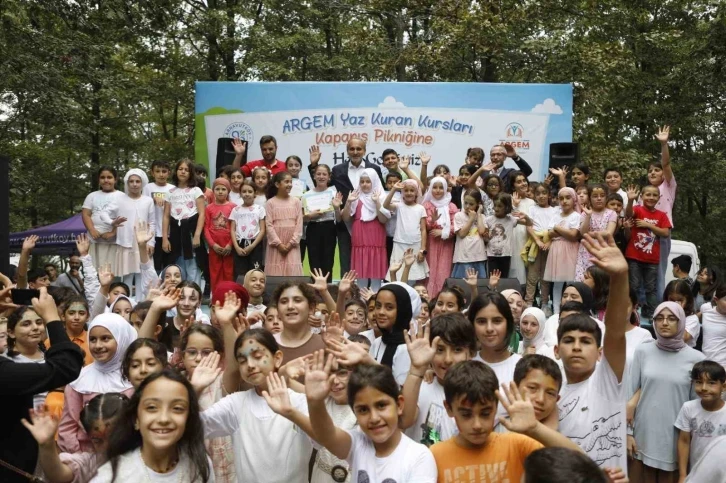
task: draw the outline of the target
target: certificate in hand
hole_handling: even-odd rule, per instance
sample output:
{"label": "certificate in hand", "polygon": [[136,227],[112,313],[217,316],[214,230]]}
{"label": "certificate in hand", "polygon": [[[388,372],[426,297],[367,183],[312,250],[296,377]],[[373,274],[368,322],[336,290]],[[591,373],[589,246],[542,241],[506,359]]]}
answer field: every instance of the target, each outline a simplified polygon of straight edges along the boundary
{"label": "certificate in hand", "polygon": [[302,199],[305,213],[308,214],[314,211],[327,212],[333,210],[332,202],[334,194],[333,194],[332,190],[328,190],[321,192],[310,190],[304,194]]}

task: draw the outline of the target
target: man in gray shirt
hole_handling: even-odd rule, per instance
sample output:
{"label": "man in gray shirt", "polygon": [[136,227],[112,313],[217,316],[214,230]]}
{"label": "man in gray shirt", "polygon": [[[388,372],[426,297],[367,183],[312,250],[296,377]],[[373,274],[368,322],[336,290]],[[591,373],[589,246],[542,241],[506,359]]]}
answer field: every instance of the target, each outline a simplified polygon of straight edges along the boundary
{"label": "man in gray shirt", "polygon": [[76,253],[71,255],[69,262],[69,271],[59,275],[55,281],[51,283],[52,286],[72,288],[78,295],[84,295],[83,277],[80,270],[82,265],[81,263],[80,256]]}

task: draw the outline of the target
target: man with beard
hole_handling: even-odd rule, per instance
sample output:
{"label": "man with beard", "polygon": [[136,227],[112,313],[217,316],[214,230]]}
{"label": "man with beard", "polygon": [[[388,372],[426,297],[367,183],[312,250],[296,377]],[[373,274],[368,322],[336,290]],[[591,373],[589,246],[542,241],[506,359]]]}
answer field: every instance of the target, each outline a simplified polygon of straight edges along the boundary
{"label": "man with beard", "polygon": [[[260,147],[263,158],[258,160],[250,161],[240,168],[245,177],[251,176],[253,170],[257,167],[265,167],[273,176],[278,173],[287,170],[284,161],[276,159],[277,149],[277,141],[273,136],[269,135],[261,136],[260,143]],[[236,155],[233,161],[232,167],[239,167],[245,151],[245,144],[239,143],[235,145],[235,151]]]}
{"label": "man with beard", "polygon": [[76,253],[71,255],[69,262],[69,270],[66,272],[59,275],[51,284],[53,286],[70,288],[80,295],[84,294],[83,276],[81,273],[81,263],[80,256]]}

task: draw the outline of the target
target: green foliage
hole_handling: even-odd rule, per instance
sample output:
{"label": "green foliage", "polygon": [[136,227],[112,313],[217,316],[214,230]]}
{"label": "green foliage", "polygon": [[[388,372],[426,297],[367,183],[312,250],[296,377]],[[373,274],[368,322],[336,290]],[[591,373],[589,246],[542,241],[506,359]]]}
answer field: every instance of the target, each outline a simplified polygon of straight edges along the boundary
{"label": "green foliage", "polygon": [[726,140],[723,135],[726,122],[726,3],[709,0],[635,1],[547,0],[483,2],[454,0],[311,0],[303,3],[286,0],[78,0],[70,3],[51,0],[7,0],[0,3],[0,150],[12,156],[12,230],[57,221],[77,211],[86,193],[93,189],[93,172],[104,163],[124,170],[161,158],[171,160],[193,156],[195,138],[201,150],[205,141],[194,130],[194,81],[414,81],[574,83],[574,135],[594,173],[613,163],[622,168],[627,182],[640,182],[648,162],[658,158],[659,147],[653,136],[658,124],[672,125],[671,153],[678,184],[674,236],[697,243],[704,261],[726,264],[726,233],[719,227],[725,211]]}

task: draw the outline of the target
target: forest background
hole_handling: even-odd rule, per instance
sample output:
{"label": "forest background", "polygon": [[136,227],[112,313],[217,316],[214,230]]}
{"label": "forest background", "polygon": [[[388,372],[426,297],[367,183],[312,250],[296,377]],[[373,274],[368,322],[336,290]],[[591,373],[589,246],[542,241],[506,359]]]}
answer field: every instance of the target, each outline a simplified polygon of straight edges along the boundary
{"label": "forest background", "polygon": [[671,124],[671,155],[678,184],[673,237],[696,243],[702,263],[726,266],[726,97],[726,2],[715,0],[503,0],[497,1],[437,0],[0,0],[0,152],[11,157],[11,232],[58,221],[77,213],[87,193],[95,188],[91,175],[101,164],[113,165],[122,173],[133,167],[147,168],[154,159],[176,160],[194,155],[194,81],[340,81],[574,83],[574,140],[580,143],[582,156],[598,181],[605,166],[621,166],[627,183],[641,181],[650,160],[658,159],[659,147],[653,136],[659,124]]}

